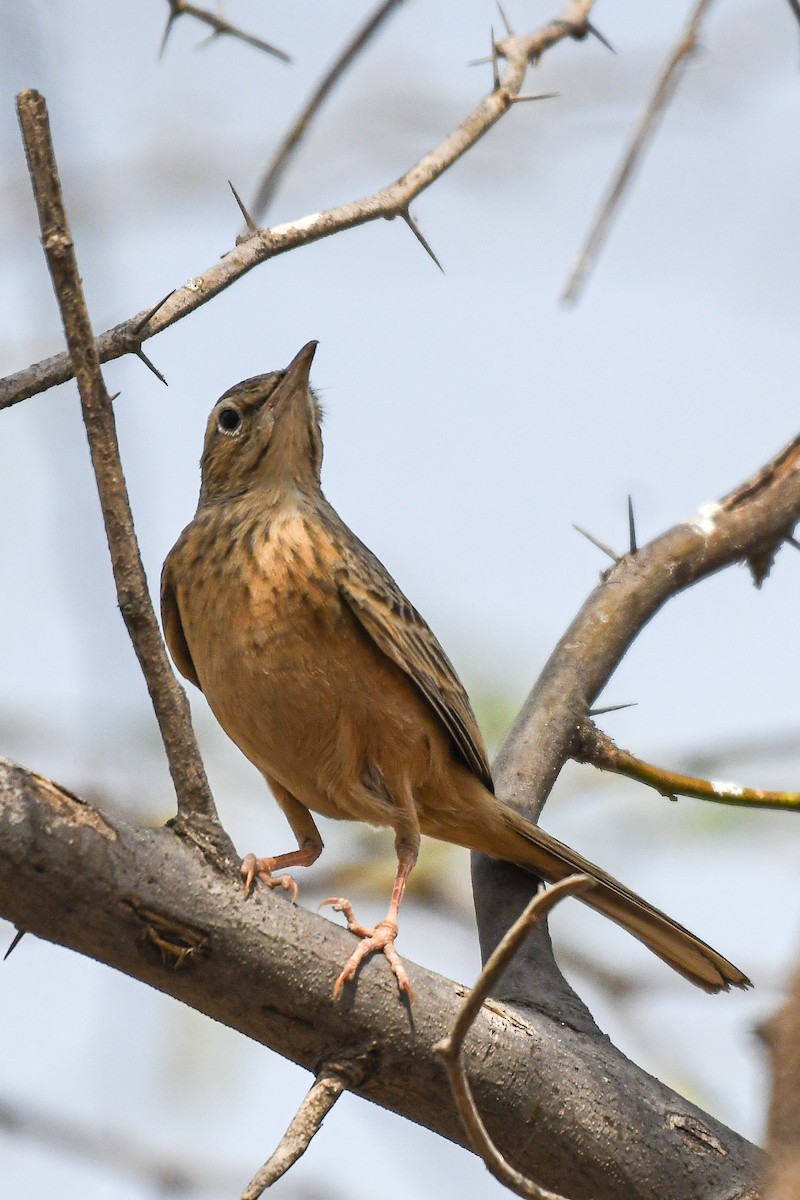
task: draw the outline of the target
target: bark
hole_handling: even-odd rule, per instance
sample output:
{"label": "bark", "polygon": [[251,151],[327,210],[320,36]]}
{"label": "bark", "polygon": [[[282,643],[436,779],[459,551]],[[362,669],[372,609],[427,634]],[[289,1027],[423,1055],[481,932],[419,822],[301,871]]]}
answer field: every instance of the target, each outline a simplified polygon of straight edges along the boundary
{"label": "bark", "polygon": [[[355,1092],[462,1145],[464,1141],[443,1067],[432,1047],[451,1027],[465,988],[409,963],[416,999],[411,1010],[400,999],[386,962],[371,961],[339,1002],[331,1000],[332,984],[353,943],[347,931],[268,892],[246,902],[238,882],[213,870],[194,847],[168,829],[141,829],[104,815],[55,784],[0,759],[0,913],[24,930],[97,959],[182,1001],[314,1071],[327,1061],[358,1060],[362,1070]],[[480,1111],[500,1149],[519,1170],[577,1200],[649,1200],[655,1196],[728,1200],[753,1194],[761,1157],[755,1148],[626,1060],[589,1021],[557,1019],[528,1005],[524,1009],[493,1001],[485,1005],[467,1043],[468,1071]]]}

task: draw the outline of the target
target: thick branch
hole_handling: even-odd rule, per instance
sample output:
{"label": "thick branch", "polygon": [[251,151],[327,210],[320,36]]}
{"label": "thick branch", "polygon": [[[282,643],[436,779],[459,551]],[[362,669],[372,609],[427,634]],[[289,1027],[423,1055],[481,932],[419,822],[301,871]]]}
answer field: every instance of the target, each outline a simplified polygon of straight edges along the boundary
{"label": "thick branch", "polygon": [[[0,759],[0,913],[21,928],[120,969],[315,1071],[323,1061],[362,1058],[366,1075],[354,1091],[463,1145],[464,1137],[444,1072],[432,1048],[452,1026],[466,989],[410,963],[416,998],[412,1017],[397,1000],[395,981],[381,956],[365,965],[357,982],[337,1004],[331,1000],[332,983],[354,942],[345,930],[268,892],[246,902],[239,887],[212,872],[196,853],[167,829],[145,831],[106,817],[45,780]],[[488,1002],[480,1012],[466,1047],[467,1065],[474,1095],[492,1139],[517,1169],[578,1200],[651,1200],[656,1194],[673,1200],[726,1200],[744,1195],[753,1184],[761,1159],[753,1147],[626,1060],[601,1036],[578,1032],[566,1022]]]}
{"label": "thick branch", "polygon": [[[523,82],[529,62],[565,38],[584,37],[586,17],[594,0],[571,0],[561,21],[551,21],[537,34],[506,39],[496,46],[507,62],[498,87],[485,97],[461,125],[392,184],[365,198],[265,230],[246,238],[200,275],[175,290],[143,328],[141,323],[153,305],[96,338],[98,359],[104,363],[139,350],[143,340],[156,335],[216,296],[252,269],[274,257],[342,231],[382,218],[393,219],[407,211],[410,203],[472,147],[511,108]],[[58,354],[0,381],[0,410],[72,378],[69,354]]]}
{"label": "thick branch", "polygon": [[493,767],[499,794],[529,816],[538,815],[566,758],[570,755],[576,728],[641,630],[670,598],[731,564],[756,558],[766,546],[772,553],[800,519],[800,441],[798,437],[746,483],[719,503],[704,505],[695,516],[623,558],[605,574],[559,642],[524,705]]}
{"label": "thick branch", "polygon": [[217,814],[192,729],[187,698],[171,670],[151,601],[134,527],[120,456],[112,401],[104,385],[66,213],[51,139],[46,104],[40,93],[30,90],[20,93],[17,106],[41,228],[42,242],[61,314],[70,356],[76,377],[105,526],[119,605],[151,696],[183,817],[199,818],[199,822],[227,854],[232,850],[219,835]]}
{"label": "thick branch", "polygon": [[[778,547],[791,533],[800,516],[800,439],[794,441],[733,493],[718,503],[704,505],[693,518],[616,562],[588,598],[551,655],[492,766],[498,796],[536,820],[564,764],[575,749],[576,734],[587,713],[640,631],[668,599],[734,562],[748,561],[757,583],[764,578]],[[478,926],[484,960],[523,910],[535,887],[523,871],[480,855],[473,855],[473,885]],[[555,969],[545,929],[537,929],[510,968],[499,996],[519,1002],[533,995],[553,1013],[569,1010],[577,1021],[580,1002]]]}

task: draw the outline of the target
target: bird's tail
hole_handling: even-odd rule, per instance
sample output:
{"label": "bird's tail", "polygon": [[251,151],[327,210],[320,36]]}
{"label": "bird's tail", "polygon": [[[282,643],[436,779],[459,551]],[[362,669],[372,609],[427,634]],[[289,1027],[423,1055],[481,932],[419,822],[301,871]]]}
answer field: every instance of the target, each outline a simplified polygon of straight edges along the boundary
{"label": "bird's tail", "polygon": [[712,993],[735,986],[745,988],[751,986],[750,981],[740,970],[704,942],[579,854],[503,805],[501,818],[505,827],[504,831],[495,830],[498,842],[504,842],[502,852],[499,844],[493,845],[492,854],[534,871],[549,881],[556,882],[574,873],[584,873],[596,881],[596,886],[581,894],[581,900],[616,922],[636,937],[678,972],[695,984]]}

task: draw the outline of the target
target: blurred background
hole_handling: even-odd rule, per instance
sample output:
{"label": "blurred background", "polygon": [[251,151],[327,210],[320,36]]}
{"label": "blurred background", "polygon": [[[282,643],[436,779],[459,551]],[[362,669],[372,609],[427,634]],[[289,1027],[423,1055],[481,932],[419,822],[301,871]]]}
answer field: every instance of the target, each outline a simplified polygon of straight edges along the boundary
{"label": "blurred background", "polygon": [[[134,358],[107,366],[144,559],[154,593],[164,556],[195,508],[203,424],[214,399],[239,379],[285,365],[307,339],[320,339],[314,378],[327,410],[324,487],[334,506],[384,562],[438,633],[470,692],[494,750],[555,643],[607,563],[570,525],[574,520],[620,551],[626,549],[626,495],[632,494],[642,543],[733,488],[797,433],[800,160],[792,132],[800,119],[800,29],[782,0],[732,0],[712,8],[702,39],[578,307],[566,311],[557,299],[599,199],[686,14],[670,0],[601,0],[593,18],[618,54],[594,40],[559,45],[530,76],[530,90],[559,92],[558,99],[517,108],[413,206],[446,272],[442,276],[401,222],[371,224],[271,261],[144,348],[170,382],[167,390]],[[226,180],[249,199],[278,141],[318,77],[372,5],[230,2],[228,17],[293,54],[291,67],[227,38],[205,46],[206,29],[183,17],[158,61],[167,1],[36,0],[0,8],[1,373],[9,373],[63,348],[13,109],[16,92],[34,86],[46,95],[79,259],[97,331],[131,316],[212,264],[232,245],[241,224]],[[134,981],[29,936],[0,971],[0,1158],[6,1195],[118,1200],[174,1195],[235,1196],[273,1148],[311,1080],[291,1064]],[[762,1137],[768,1081],[757,1026],[777,1005],[800,942],[799,817],[668,802],[643,788],[575,765],[558,783],[542,823],[703,936],[753,977],[752,993],[709,998],[682,981],[635,942],[579,905],[560,908],[552,924],[566,971],[614,1041],[635,1060],[751,1139]],[[4,572],[0,654],[0,752],[144,823],[166,820],[175,804],[147,695],[118,613],[75,387],[71,383],[0,413],[0,551]],[[601,721],[622,746],[669,767],[768,788],[799,786],[797,608],[800,556],[784,548],[762,592],[736,567],[673,601],[641,635],[602,699],[639,705]],[[343,82],[312,128],[267,218],[274,224],[369,194],[396,177],[464,118],[491,84],[491,67],[466,65],[486,53],[498,10],[486,0],[405,4]],[[274,1190],[296,1198],[504,1195],[474,1157],[353,1097],[343,1097],[305,1157]],[[466,853],[427,844],[403,915],[402,954],[468,984],[479,971]],[[259,777],[221,732],[194,691],[195,721],[223,819],[242,852],[290,849],[291,836]],[[326,856],[300,880],[303,905],[348,888],[364,921],[383,916],[394,867],[389,836],[325,824]],[[532,30],[557,13],[550,3],[507,0],[514,26]],[[0,950],[14,933],[0,924]]]}

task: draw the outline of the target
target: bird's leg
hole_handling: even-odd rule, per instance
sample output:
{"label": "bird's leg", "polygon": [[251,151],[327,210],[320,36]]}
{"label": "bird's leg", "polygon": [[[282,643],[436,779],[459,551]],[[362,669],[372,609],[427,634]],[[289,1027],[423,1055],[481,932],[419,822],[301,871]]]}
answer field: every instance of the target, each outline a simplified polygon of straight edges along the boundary
{"label": "bird's leg", "polygon": [[297,899],[298,887],[291,875],[273,876],[273,872],[296,866],[309,866],[318,858],[323,848],[323,842],[309,811],[290,793],[273,779],[268,778],[267,782],[286,816],[298,842],[298,850],[271,857],[258,858],[252,853],[246,855],[242,861],[240,871],[245,881],[245,895],[249,894],[256,879],[269,888],[280,888],[292,892],[292,902]]}
{"label": "bird's leg", "polygon": [[417,860],[418,840],[397,839],[396,844],[398,867],[387,916],[373,928],[365,927],[356,920],[351,903],[346,899],[332,897],[322,903],[332,905],[335,911],[343,912],[347,921],[348,929],[362,939],[345,965],[334,986],[333,997],[337,998],[345,982],[354,978],[363,960],[373,952],[380,951],[384,954],[397,980],[400,989],[413,1001],[413,990],[407,973],[394,945],[398,930],[398,913],[409,875]]}

